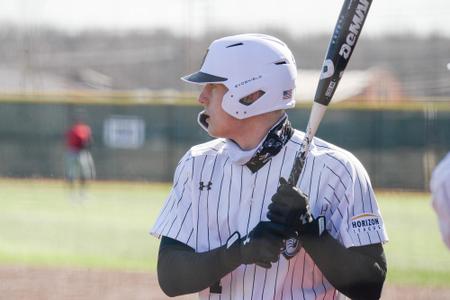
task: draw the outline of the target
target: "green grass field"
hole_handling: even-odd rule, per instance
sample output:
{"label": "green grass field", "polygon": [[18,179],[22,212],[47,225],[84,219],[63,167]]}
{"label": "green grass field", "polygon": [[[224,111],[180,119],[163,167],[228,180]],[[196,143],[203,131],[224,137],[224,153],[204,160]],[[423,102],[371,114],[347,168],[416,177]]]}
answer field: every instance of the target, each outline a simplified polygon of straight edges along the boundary
{"label": "green grass field", "polygon": [[[80,201],[72,198],[62,182],[56,181],[21,180],[0,180],[0,265],[62,266],[67,267],[151,271],[155,271],[158,241],[148,233],[168,192],[169,185],[157,184],[111,182],[107,183],[96,183],[90,186],[87,199]],[[388,283],[442,286],[450,287],[450,252],[444,246],[440,238],[434,213],[429,204],[429,195],[416,193],[380,193],[378,197],[389,235],[390,241],[385,247],[389,265]]]}

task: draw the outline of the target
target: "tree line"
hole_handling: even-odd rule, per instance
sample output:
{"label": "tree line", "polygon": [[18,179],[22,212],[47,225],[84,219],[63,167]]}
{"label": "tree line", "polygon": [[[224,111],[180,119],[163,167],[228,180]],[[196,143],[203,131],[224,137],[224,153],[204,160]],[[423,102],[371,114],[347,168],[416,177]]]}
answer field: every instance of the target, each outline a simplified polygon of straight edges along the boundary
{"label": "tree line", "polygon": [[[206,49],[212,40],[227,35],[237,33],[222,31],[209,32],[201,36],[182,36],[166,30],[149,30],[114,32],[94,30],[72,33],[49,28],[19,28],[12,26],[1,26],[0,31],[0,39],[2,43],[0,50],[0,68],[18,68],[29,71],[51,73],[77,80],[82,70],[93,70],[110,78],[110,89],[147,89],[158,90],[165,89],[186,90],[192,87],[182,83],[178,78],[183,75],[195,71],[200,65]],[[371,37],[363,34],[347,69],[356,70],[382,66],[393,72],[404,85],[406,93],[412,96],[450,96],[450,71],[447,66],[450,62],[450,38],[438,35],[420,36],[410,34],[377,36]],[[308,69],[320,69],[330,35],[295,36],[279,29],[267,29],[264,33],[275,35],[286,42],[293,52],[299,68]]]}

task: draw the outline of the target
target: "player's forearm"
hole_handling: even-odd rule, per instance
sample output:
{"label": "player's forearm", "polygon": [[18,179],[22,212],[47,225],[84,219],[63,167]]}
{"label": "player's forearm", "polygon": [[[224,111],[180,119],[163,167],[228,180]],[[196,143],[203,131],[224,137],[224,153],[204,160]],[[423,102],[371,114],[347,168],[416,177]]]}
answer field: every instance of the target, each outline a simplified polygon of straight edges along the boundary
{"label": "player's forearm", "polygon": [[192,248],[167,238],[162,238],[158,260],[158,277],[159,283],[162,289],[167,295],[171,297],[198,292],[211,286],[227,274],[236,268],[239,264],[237,257],[225,249],[225,246],[203,253],[196,253]]}
{"label": "player's forearm", "polygon": [[346,248],[328,234],[324,233],[321,237],[305,236],[302,240],[304,249],[312,258],[324,275],[336,289],[352,299],[379,299],[386,274],[386,263],[383,251],[381,245],[361,247]]}

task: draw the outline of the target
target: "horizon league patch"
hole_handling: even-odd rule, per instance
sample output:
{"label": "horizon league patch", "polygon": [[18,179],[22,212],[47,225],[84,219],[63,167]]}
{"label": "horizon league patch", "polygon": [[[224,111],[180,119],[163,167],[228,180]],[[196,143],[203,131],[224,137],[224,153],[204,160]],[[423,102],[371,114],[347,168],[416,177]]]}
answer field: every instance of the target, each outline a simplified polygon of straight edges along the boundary
{"label": "horizon league patch", "polygon": [[363,215],[354,216],[351,220],[350,225],[352,229],[355,233],[368,232],[375,231],[379,231],[382,229],[381,225],[381,221],[379,216],[374,214],[361,214]]}

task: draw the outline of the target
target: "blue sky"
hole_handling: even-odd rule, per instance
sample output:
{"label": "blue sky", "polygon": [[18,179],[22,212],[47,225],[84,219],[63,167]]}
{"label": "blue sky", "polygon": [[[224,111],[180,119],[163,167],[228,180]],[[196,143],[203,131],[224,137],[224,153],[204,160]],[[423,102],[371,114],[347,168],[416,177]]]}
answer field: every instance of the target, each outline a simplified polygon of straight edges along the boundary
{"label": "blue sky", "polygon": [[[260,31],[269,25],[288,30],[297,35],[305,35],[319,32],[330,33],[334,26],[343,0],[278,0],[274,1],[256,0],[117,0],[0,0],[0,22],[11,22],[16,24],[37,26],[50,25],[73,31],[94,28],[117,30],[124,30],[136,28],[167,28],[181,34],[199,34],[209,28],[218,29],[224,28],[243,32]],[[371,11],[364,30],[366,35],[381,35],[388,32],[413,33],[424,35],[435,31],[450,37],[450,0],[374,0]]]}

